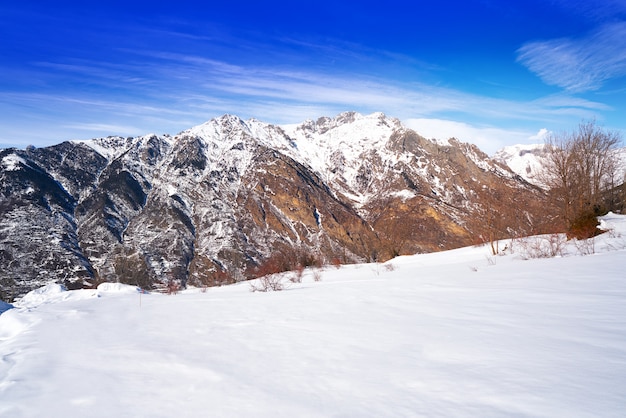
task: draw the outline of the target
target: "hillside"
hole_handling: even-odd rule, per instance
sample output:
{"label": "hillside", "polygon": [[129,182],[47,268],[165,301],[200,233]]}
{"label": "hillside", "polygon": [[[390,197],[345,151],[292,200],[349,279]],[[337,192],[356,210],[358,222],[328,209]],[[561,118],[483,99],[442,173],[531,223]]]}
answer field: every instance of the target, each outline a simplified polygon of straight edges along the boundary
{"label": "hillside", "polygon": [[386,260],[394,256],[451,249],[503,235],[523,235],[541,229],[543,193],[473,146],[451,139],[445,144],[428,140],[382,113],[364,115],[348,112],[335,116],[283,127],[226,115],[172,136],[111,137],[79,142],[66,142],[48,148],[0,149],[0,299],[9,300],[52,281],[74,289],[103,282],[121,282],[152,288],[172,284],[215,285],[251,277],[274,253],[292,253],[327,264],[335,259],[342,263]]}
{"label": "hillside", "polygon": [[[0,317],[0,416],[22,417],[199,416],[241,417],[406,416],[448,417],[453,416],[507,417],[514,416],[620,417],[626,404],[626,323],[622,312],[626,301],[626,216],[604,216],[602,227],[610,231],[590,241],[564,243],[553,236],[527,238],[506,243],[506,255],[491,257],[487,247],[470,247],[449,251],[396,258],[384,264],[362,264],[318,271],[322,281],[313,281],[315,270],[306,270],[302,283],[289,283],[283,292],[252,293],[249,282],[205,290],[191,289],[177,295],[141,294],[133,287],[103,284],[96,290],[65,291],[55,284],[29,293]],[[556,258],[531,259],[558,243],[562,244]]]}

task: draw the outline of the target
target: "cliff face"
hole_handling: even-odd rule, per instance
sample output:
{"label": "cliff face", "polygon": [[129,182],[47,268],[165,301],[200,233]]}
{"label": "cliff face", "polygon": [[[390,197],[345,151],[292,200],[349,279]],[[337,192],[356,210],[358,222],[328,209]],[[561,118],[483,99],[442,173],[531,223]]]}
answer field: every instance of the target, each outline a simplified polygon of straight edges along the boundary
{"label": "cliff face", "polygon": [[[470,145],[451,140],[444,144],[427,140],[383,114],[364,116],[350,112],[329,118],[280,127],[227,115],[173,136],[111,137],[82,142],[68,142],[44,149],[0,150],[0,298],[11,299],[52,280],[76,287],[100,281],[120,281],[150,287],[171,282],[212,285],[228,278],[237,279],[275,253],[295,248],[327,260],[338,258],[345,262],[385,260],[396,255],[445,249],[476,242],[478,237],[496,229],[495,211],[502,211],[498,223],[515,222],[515,228],[531,230],[537,213],[530,203],[540,201],[541,193]],[[510,208],[510,197],[529,203],[513,214]]]}

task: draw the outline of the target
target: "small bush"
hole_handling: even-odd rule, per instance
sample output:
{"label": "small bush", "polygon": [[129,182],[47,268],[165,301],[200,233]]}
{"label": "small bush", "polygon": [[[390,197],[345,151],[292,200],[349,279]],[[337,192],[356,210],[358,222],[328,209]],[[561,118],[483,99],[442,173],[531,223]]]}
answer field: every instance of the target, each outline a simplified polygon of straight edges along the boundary
{"label": "small bush", "polygon": [[593,237],[588,239],[574,240],[577,251],[580,255],[590,255],[595,254],[595,238]]}
{"label": "small bush", "polygon": [[523,259],[552,258],[558,256],[562,256],[565,248],[566,238],[563,234],[551,234],[549,235],[539,236],[524,238],[519,240],[518,246],[520,249],[518,253]]}
{"label": "small bush", "polygon": [[595,212],[586,212],[573,221],[567,232],[568,239],[574,238],[580,240],[591,238],[598,235],[603,232],[597,228],[599,224]]}
{"label": "small bush", "polygon": [[612,228],[608,230],[608,234],[610,238],[620,238],[622,237],[621,233],[618,232],[614,229]]}
{"label": "small bush", "polygon": [[284,289],[284,285],[282,281],[282,276],[275,274],[271,274],[260,278],[255,282],[250,282],[250,292],[259,292],[280,291]]}
{"label": "small bush", "polygon": [[236,281],[232,275],[227,271],[222,270],[218,270],[212,274],[212,277],[214,285],[220,286],[232,284],[236,283]]}
{"label": "small bush", "polygon": [[298,265],[291,276],[290,275],[289,281],[293,283],[301,283],[304,271],[304,267],[302,265]]}
{"label": "small bush", "polygon": [[169,279],[166,286],[166,293],[169,295],[176,295],[180,290],[181,286],[179,281],[173,279]]}
{"label": "small bush", "polygon": [[341,268],[342,264],[341,260],[337,257],[336,257],[331,260],[331,265],[338,269]]}
{"label": "small bush", "polygon": [[[321,262],[318,256],[314,255],[308,249],[298,247],[294,248],[286,247],[273,253],[258,266],[248,271],[247,276],[252,278],[256,278],[264,276],[283,272],[292,271],[301,276],[304,268],[313,266],[317,267],[321,266]],[[294,279],[298,280],[299,278]]]}

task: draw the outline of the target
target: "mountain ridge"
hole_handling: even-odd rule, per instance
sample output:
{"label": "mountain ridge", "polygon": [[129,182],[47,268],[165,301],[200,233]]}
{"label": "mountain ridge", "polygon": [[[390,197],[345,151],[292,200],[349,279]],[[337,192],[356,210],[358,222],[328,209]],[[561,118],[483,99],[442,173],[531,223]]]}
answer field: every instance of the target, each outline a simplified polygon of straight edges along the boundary
{"label": "mountain ridge", "polygon": [[[340,258],[340,262],[383,261],[396,255],[452,248],[480,241],[497,229],[492,211],[510,204],[510,195],[527,202],[523,217],[513,213],[503,217],[502,225],[518,218],[516,228],[530,232],[537,227],[538,214],[531,202],[540,202],[544,194],[475,147],[452,139],[446,145],[423,137],[382,113],[365,115],[347,111],[332,118],[324,117],[294,125],[277,126],[252,119],[245,121],[235,115],[223,115],[175,135],[98,138],[86,141],[69,141],[50,147],[0,150],[0,216],[4,222],[0,234],[0,295],[7,300],[52,280],[78,287],[105,281],[130,283],[149,288],[169,283],[211,285],[253,276],[255,270],[275,253],[308,254],[325,262]],[[43,254],[52,259],[47,265],[33,262]],[[59,238],[50,237],[52,230]]]}

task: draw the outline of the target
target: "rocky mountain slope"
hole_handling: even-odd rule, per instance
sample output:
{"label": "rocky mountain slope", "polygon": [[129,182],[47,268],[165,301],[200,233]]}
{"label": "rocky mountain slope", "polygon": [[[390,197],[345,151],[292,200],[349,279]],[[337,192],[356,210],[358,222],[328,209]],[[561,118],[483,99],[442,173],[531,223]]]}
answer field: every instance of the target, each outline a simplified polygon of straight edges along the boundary
{"label": "rocky mountain slope", "polygon": [[479,242],[497,235],[537,231],[542,193],[503,165],[491,159],[474,146],[451,139],[447,145],[437,144],[402,126],[399,121],[379,113],[365,116],[350,111],[337,116],[282,127],[226,115],[172,136],[110,137],[81,142],[66,142],[49,148],[0,149],[0,298],[11,299],[47,282],[56,281],[75,288],[103,281],[118,281],[149,287],[170,283],[211,285],[252,276],[255,268],[276,253],[344,262],[381,261],[399,254],[434,251]]}

